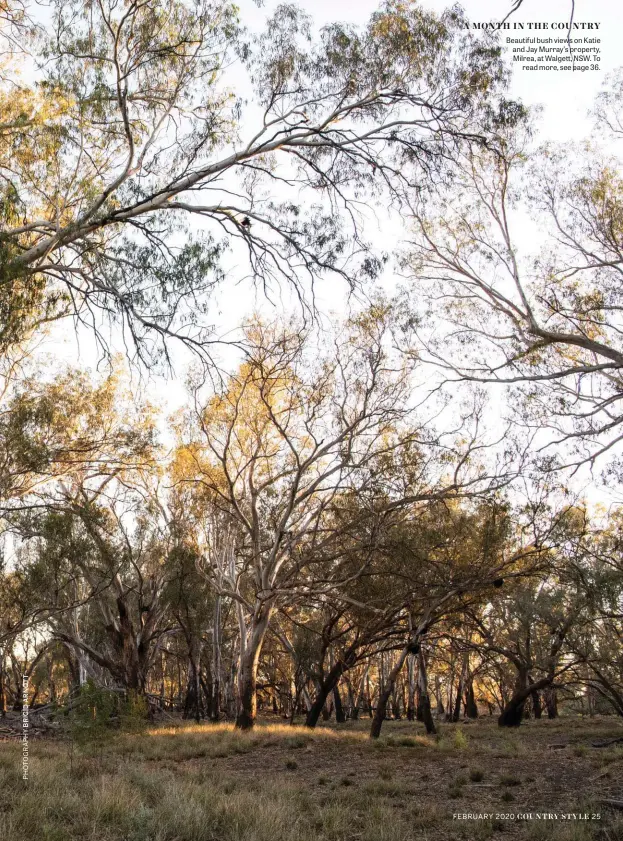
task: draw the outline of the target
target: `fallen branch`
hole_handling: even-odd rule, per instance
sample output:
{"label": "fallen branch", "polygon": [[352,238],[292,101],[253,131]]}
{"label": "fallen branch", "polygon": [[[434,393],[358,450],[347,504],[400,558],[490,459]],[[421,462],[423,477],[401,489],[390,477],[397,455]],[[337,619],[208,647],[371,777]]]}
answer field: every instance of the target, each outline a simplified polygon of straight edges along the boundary
{"label": "fallen branch", "polygon": [[604,799],[600,801],[601,805],[607,806],[607,807],[616,809],[623,810],[623,801],[619,800],[609,799]]}
{"label": "fallen branch", "polygon": [[623,736],[600,742],[593,742],[591,747],[600,748],[607,747],[613,744],[619,743],[623,743]]}

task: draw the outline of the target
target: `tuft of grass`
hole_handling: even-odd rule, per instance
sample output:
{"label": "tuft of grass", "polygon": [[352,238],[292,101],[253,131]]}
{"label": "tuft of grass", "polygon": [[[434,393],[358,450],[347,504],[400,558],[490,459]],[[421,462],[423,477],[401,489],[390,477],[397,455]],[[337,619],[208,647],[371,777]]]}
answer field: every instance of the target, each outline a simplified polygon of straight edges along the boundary
{"label": "tuft of grass", "polygon": [[295,760],[291,759],[288,759],[285,764],[285,767],[289,770],[294,770],[298,768],[298,764]]}
{"label": "tuft of grass", "polygon": [[411,748],[421,746],[422,742],[415,737],[407,736],[401,736],[396,738],[394,737],[388,737],[387,742],[388,746],[409,747]]}
{"label": "tuft of grass", "polygon": [[380,767],[378,772],[381,779],[387,781],[391,780],[393,776],[393,768],[388,765],[384,765]]}
{"label": "tuft of grass", "polygon": [[453,735],[453,746],[458,750],[462,750],[467,748],[469,743],[468,737],[465,733],[462,728],[457,728]]}
{"label": "tuft of grass", "polygon": [[288,747],[294,749],[300,749],[306,747],[309,741],[310,740],[301,735],[298,735],[286,738],[285,742]]}
{"label": "tuft of grass", "polygon": [[479,769],[471,769],[469,773],[469,777],[472,782],[481,782],[484,778],[484,772]]}
{"label": "tuft of grass", "polygon": [[455,783],[451,783],[448,788],[448,795],[450,799],[457,799],[461,797],[463,793],[462,788],[459,784]]}
{"label": "tuft of grass", "polygon": [[500,785],[508,787],[521,785],[521,779],[513,774],[505,774],[500,777]]}
{"label": "tuft of grass", "polygon": [[501,796],[501,800],[505,802],[511,802],[515,799],[514,794],[508,789],[503,792]]}

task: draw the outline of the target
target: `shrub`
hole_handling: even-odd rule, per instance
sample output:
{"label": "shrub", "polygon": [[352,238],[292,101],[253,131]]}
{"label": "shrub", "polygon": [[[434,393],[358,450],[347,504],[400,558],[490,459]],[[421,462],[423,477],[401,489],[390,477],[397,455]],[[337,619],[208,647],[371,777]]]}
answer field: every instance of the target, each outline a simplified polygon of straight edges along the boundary
{"label": "shrub", "polygon": [[118,694],[107,689],[96,686],[93,680],[89,679],[80,689],[80,693],[69,713],[71,738],[74,742],[81,746],[91,745],[100,747],[109,735],[112,727],[118,720],[121,702]]}

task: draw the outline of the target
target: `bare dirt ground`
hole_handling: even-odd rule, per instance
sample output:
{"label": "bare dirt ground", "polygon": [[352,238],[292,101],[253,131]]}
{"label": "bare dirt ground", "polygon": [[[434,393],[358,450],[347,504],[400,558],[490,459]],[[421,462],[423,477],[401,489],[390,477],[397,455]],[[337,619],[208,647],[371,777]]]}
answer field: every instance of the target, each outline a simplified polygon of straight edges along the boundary
{"label": "bare dirt ground", "polygon": [[527,721],[519,730],[503,731],[489,718],[466,724],[440,724],[438,739],[426,737],[421,723],[386,722],[378,742],[367,739],[368,720],[320,727],[314,733],[275,720],[263,721],[252,734],[235,733],[230,725],[192,725],[177,723],[108,738],[103,742],[78,746],[62,739],[34,739],[30,745],[29,781],[21,780],[21,744],[10,740],[0,745],[0,839],[46,841],[203,841],[397,841],[505,838],[532,841],[623,841],[623,811],[605,801],[623,801],[623,741],[599,748],[593,745],[623,737],[623,721],[613,718]]}

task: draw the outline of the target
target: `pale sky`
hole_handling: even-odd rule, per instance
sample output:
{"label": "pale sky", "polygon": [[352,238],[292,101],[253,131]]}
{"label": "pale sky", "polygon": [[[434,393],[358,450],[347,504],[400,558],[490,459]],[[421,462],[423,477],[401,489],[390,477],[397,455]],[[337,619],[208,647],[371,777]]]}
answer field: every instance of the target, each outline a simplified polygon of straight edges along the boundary
{"label": "pale sky", "polygon": [[[520,98],[528,105],[542,105],[543,111],[540,121],[540,140],[559,142],[581,139],[589,132],[590,125],[586,115],[607,73],[623,62],[621,55],[623,40],[623,13],[619,0],[575,0],[575,22],[598,22],[600,26],[597,32],[574,32],[573,37],[596,36],[600,38],[601,70],[581,72],[561,71],[529,72],[515,66],[510,94]],[[343,21],[362,25],[379,5],[377,0],[301,0],[299,4],[309,12],[318,26],[331,21]],[[522,7],[511,16],[509,22],[531,22],[564,23],[569,20],[572,0],[524,0]],[[61,326],[46,343],[48,351],[59,359],[92,367],[94,361],[92,343],[88,334],[82,337],[79,359],[72,331]],[[254,306],[253,295],[238,287],[228,287],[221,295],[221,324],[234,325],[250,313]],[[464,0],[463,5],[470,21],[493,21],[501,19],[509,9],[511,0]],[[279,0],[267,0],[259,9],[253,0],[239,0],[242,22],[252,30],[260,29],[264,20],[273,14]],[[171,409],[183,402],[184,392],[181,383],[169,383],[157,378],[149,387],[156,401]],[[344,306],[344,295],[334,280],[323,287],[319,283],[317,300],[323,309],[339,309]],[[502,43],[506,36],[521,37],[527,34],[557,37],[566,36],[566,30],[533,33],[511,30],[502,32]],[[422,5],[440,13],[452,3],[445,0],[426,0]],[[181,357],[179,374],[183,376],[185,364]]]}

